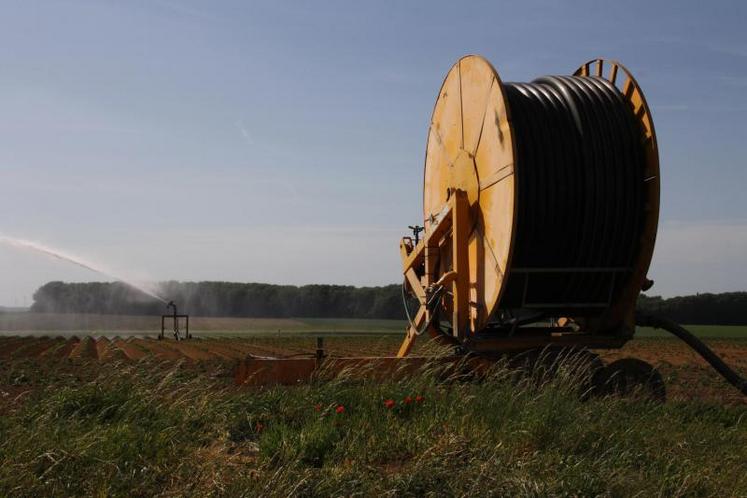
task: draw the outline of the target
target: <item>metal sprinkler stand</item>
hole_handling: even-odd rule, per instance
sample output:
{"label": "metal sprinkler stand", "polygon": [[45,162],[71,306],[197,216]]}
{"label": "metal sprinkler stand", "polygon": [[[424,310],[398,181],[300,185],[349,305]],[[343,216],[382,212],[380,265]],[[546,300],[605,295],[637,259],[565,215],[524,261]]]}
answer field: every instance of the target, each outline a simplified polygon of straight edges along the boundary
{"label": "metal sprinkler stand", "polygon": [[[172,309],[172,313],[161,315],[161,330],[157,340],[163,340],[165,333],[167,319],[172,319],[173,323],[173,333],[175,340],[191,339],[192,337],[189,330],[189,314],[178,314],[176,304],[171,300],[167,305],[167,309]],[[179,325],[179,319],[183,319],[185,319],[185,325],[184,336],[182,336]]]}

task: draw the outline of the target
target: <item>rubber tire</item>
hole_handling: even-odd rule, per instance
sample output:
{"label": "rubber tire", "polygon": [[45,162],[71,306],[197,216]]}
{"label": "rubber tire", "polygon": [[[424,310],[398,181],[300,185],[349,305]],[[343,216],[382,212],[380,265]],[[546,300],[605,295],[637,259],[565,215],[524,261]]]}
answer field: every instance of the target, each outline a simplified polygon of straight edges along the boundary
{"label": "rubber tire", "polygon": [[523,377],[534,375],[541,371],[538,380],[543,381],[557,375],[558,361],[566,363],[566,367],[570,367],[570,373],[577,376],[579,383],[577,387],[577,392],[581,400],[587,400],[592,395],[598,392],[598,379],[604,368],[604,364],[598,354],[584,348],[567,347],[563,348],[546,348],[539,350],[531,350],[514,355],[510,360],[509,367],[517,371],[516,381]]}
{"label": "rubber tire", "polygon": [[610,364],[599,371],[595,381],[599,392],[604,395],[614,395],[626,397],[640,397],[663,404],[666,400],[666,388],[660,372],[652,365],[642,360],[635,358],[623,358]]}

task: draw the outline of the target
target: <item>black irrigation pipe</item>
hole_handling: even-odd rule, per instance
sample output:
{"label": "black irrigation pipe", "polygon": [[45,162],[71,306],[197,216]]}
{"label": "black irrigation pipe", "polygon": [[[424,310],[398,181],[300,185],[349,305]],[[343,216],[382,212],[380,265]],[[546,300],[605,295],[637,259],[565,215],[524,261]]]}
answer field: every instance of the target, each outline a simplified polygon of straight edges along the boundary
{"label": "black irrigation pipe", "polygon": [[683,341],[709,363],[722,377],[739,390],[742,394],[747,395],[747,380],[730,367],[703,342],[683,327],[669,319],[656,315],[638,312],[636,315],[636,324],[640,326],[658,328],[668,331]]}
{"label": "black irrigation pipe", "polygon": [[[645,203],[644,177],[645,161],[640,125],[620,91],[603,78],[592,76],[546,76],[529,83],[505,83],[504,87],[513,122],[517,159],[518,201],[515,265],[522,268],[631,268],[637,256]],[[580,271],[561,274],[534,274],[531,288],[542,294],[540,301],[564,303],[608,301],[612,273]],[[612,290],[615,295],[623,286],[628,275],[616,275]]]}

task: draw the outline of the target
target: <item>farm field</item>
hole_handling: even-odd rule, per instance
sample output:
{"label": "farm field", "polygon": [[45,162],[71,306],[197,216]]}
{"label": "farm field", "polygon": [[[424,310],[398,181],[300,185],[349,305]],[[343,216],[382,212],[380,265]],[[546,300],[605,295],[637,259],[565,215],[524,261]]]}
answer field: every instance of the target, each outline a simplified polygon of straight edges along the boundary
{"label": "farm field", "polygon": [[[580,372],[569,370],[554,378],[517,382],[501,368],[485,382],[444,382],[427,370],[401,380],[340,380],[287,387],[246,388],[233,385],[232,366],[247,356],[293,357],[312,356],[321,334],[329,356],[392,355],[400,344],[401,321],[195,319],[197,338],[189,341],[155,340],[151,317],[90,317],[84,328],[71,317],[24,315],[5,321],[0,339],[0,496],[86,495],[137,496],[270,496],[387,495],[391,496],[560,495],[747,495],[747,402],[677,339],[642,335],[618,351],[597,351],[606,362],[631,355],[655,364],[664,375],[669,399],[662,405],[636,399],[596,398],[582,402],[577,393]],[[693,327],[718,353],[741,372],[747,372],[747,343],[733,328]],[[419,340],[415,354],[432,352],[433,346]]]}
{"label": "farm field", "polygon": [[[577,389],[580,373],[569,370],[551,378],[532,378],[517,382],[500,368],[484,382],[446,382],[426,370],[401,380],[348,380],[256,389],[239,388],[232,385],[229,364],[223,361],[170,360],[161,350],[135,361],[78,356],[59,359],[13,355],[0,361],[0,496],[94,495],[99,496],[313,496],[346,495],[377,496],[534,496],[541,495],[742,496],[747,494],[747,408],[697,364],[678,365],[673,355],[667,381],[681,390],[661,405],[635,399],[597,398],[581,402]],[[673,349],[670,340],[645,339],[633,344],[629,354]],[[206,339],[189,345],[242,344],[252,349],[255,339]],[[346,347],[372,349],[373,337],[341,338]],[[744,346],[735,342],[717,345],[719,352],[744,354]],[[272,342],[273,347],[306,347],[303,338],[286,343]],[[696,399],[681,395],[695,386],[708,396]],[[689,378],[682,377],[683,367],[692,372]]]}
{"label": "farm field", "polygon": [[[726,339],[730,338],[739,339],[747,339],[747,326],[739,325],[734,326],[730,325],[685,325],[686,328],[698,337],[706,339]],[[649,337],[672,338],[671,334],[665,331],[646,327],[638,327],[636,334],[637,337]]]}
{"label": "farm field", "polygon": [[[0,313],[0,335],[50,335],[135,336],[154,335],[160,332],[160,316],[148,316],[13,312],[12,312]],[[265,318],[203,317],[190,317],[190,329],[195,335],[226,336],[252,334],[346,333],[401,334],[407,322],[399,320],[335,319],[323,319],[305,318],[299,319]]]}
{"label": "farm field", "polygon": [[[190,330],[197,336],[228,336],[290,334],[296,335],[301,334],[370,334],[381,335],[388,334],[401,335],[406,326],[406,320],[341,319],[307,318],[247,318],[225,317],[190,317]],[[117,336],[144,336],[157,334],[160,330],[160,316],[148,316],[50,313],[34,313],[22,311],[0,312],[0,336],[27,335],[58,335],[62,336],[85,335],[110,337]],[[720,339],[725,338],[747,339],[747,326],[701,325],[688,325],[687,328],[700,337]],[[638,328],[637,337],[672,337],[667,332],[648,328]]]}
{"label": "farm field", "polygon": [[[193,317],[190,324],[195,340],[176,342],[167,331],[166,340],[158,341],[156,335],[160,329],[160,317],[140,316],[64,314],[41,314],[22,312],[0,313],[0,362],[34,358],[44,362],[67,361],[79,362],[92,361],[100,363],[141,360],[151,358],[161,361],[208,362],[223,362],[230,364],[249,356],[282,358],[312,356],[316,349],[316,337],[324,337],[325,352],[333,357],[358,356],[393,356],[400,343],[405,323],[397,320],[315,319],[276,319]],[[659,330],[639,329],[637,338],[618,351],[597,351],[606,362],[632,355],[657,366],[667,380],[670,397],[686,399],[708,399],[740,404],[745,398],[740,396],[708,367],[702,359],[678,340]],[[747,373],[747,327],[695,325],[688,328],[706,340],[727,362]],[[414,354],[419,354],[429,347],[426,340],[416,342]]]}
{"label": "farm field", "polygon": [[[312,357],[316,349],[316,335],[299,334],[283,336],[208,337],[176,342],[170,338],[160,341],[152,337],[36,337],[0,337],[0,362],[37,361],[52,365],[62,362],[68,365],[95,363],[99,364],[153,360],[164,362],[183,362],[187,364],[222,363],[228,367],[247,357],[266,357],[279,358]],[[605,363],[626,357],[636,357],[655,365],[665,377],[670,399],[696,399],[732,404],[747,404],[747,399],[724,382],[699,356],[678,340],[670,338],[640,338],[630,342],[620,350],[596,350]],[[327,335],[324,339],[325,353],[331,357],[394,356],[400,343],[399,335],[348,334],[339,336]],[[725,361],[742,372],[747,372],[747,340],[731,339],[714,339],[706,341]],[[413,354],[429,354],[437,348],[423,340],[416,343]]]}
{"label": "farm field", "polygon": [[[323,337],[325,353],[332,357],[394,356],[400,344],[405,323],[397,320],[315,319],[273,319],[197,317],[190,320],[194,340],[176,342],[166,330],[166,339],[162,341],[156,339],[160,326],[160,317],[103,315],[43,314],[17,312],[0,314],[0,361],[10,362],[25,359],[50,363],[62,361],[107,363],[124,361],[136,362],[149,359],[167,362],[182,361],[188,363],[221,362],[231,365],[246,357],[309,357],[315,354],[317,337]],[[659,330],[639,329],[636,338],[620,350],[596,351],[604,361],[609,362],[625,357],[636,357],[655,365],[666,378],[670,398],[712,400],[728,403],[745,404],[745,399],[723,381],[699,356],[680,341]],[[696,326],[687,327],[708,342],[710,346],[730,364],[742,372],[747,372],[747,327],[733,326]],[[431,354],[435,348],[424,339],[416,342],[413,354]]]}

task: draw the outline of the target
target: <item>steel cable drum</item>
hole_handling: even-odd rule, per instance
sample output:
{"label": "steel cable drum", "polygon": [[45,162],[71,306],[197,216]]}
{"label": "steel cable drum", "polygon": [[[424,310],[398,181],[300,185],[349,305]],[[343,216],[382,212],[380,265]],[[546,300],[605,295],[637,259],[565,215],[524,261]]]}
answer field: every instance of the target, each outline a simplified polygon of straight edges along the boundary
{"label": "steel cable drum", "polygon": [[[655,133],[648,106],[636,81],[621,64],[597,59],[582,66],[571,76],[546,76],[529,83],[503,83],[492,65],[480,56],[468,56],[459,60],[446,76],[435,105],[428,134],[424,173],[424,216],[426,229],[433,226],[455,188],[467,193],[472,224],[469,240],[470,317],[475,331],[483,328],[503,310],[534,309],[555,317],[572,317],[592,324],[595,330],[608,330],[633,321],[634,304],[644,282],[653,251],[658,220],[659,190],[659,166]],[[449,247],[442,247],[440,272],[450,267]]]}

